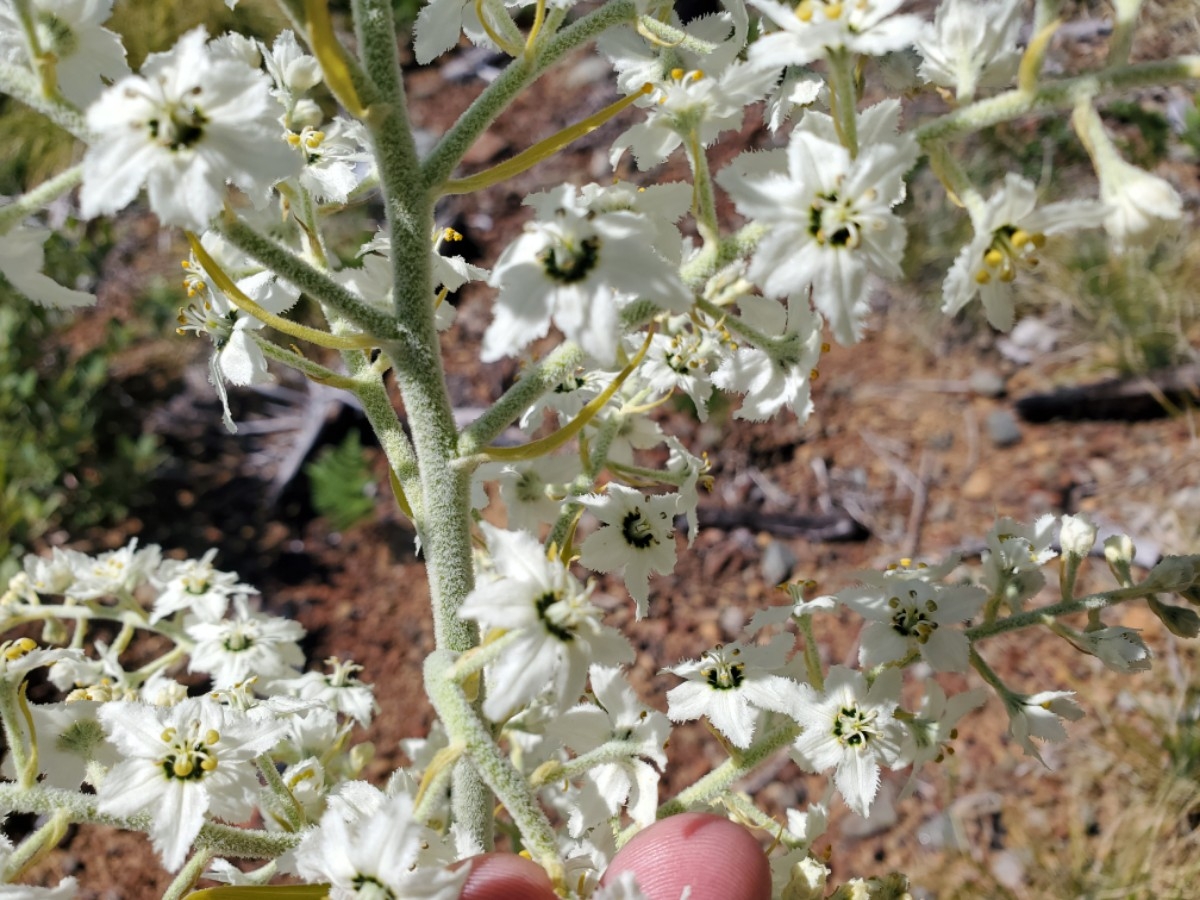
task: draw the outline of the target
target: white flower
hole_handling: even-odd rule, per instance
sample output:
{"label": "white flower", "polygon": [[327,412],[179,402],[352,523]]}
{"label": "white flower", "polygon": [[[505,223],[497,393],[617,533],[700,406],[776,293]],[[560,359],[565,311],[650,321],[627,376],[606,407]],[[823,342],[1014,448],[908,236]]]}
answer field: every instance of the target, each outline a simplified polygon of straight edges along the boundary
{"label": "white flower", "polygon": [[822,317],[811,309],[805,296],[789,298],[786,308],[777,301],[749,294],[738,301],[742,319],[763,334],[775,338],[771,344],[760,347],[740,347],[724,359],[713,376],[713,382],[724,391],[742,393],[746,395],[734,417],[760,421],[770,418],[787,405],[800,422],[806,421],[812,410],[811,383],[821,352],[826,349],[821,339]]}
{"label": "white flower", "polygon": [[274,183],[297,170],[297,160],[282,138],[278,118],[281,109],[271,95],[269,78],[237,60],[217,58],[207,49],[205,30],[196,29],[184,35],[171,51],[149,55],[140,76],[126,77],[104,92],[88,111],[88,126],[97,136],[84,157],[84,178],[80,199],[85,218],[118,211],[132,201],[143,184],[147,186],[151,208],[164,223],[202,231],[224,203],[226,181],[231,181],[256,198]]}
{"label": "white flower", "polygon": [[653,335],[647,354],[637,373],[638,379],[657,395],[667,395],[678,389],[687,394],[694,404],[700,422],[708,421],[708,402],[713,390],[711,371],[721,356],[721,349],[715,336],[711,331],[680,328],[670,333],[657,333]]}
{"label": "white flower", "polygon": [[903,222],[890,210],[905,197],[904,175],[916,160],[916,144],[909,136],[896,134],[900,108],[897,101],[884,101],[859,114],[861,152],[854,159],[838,141],[831,117],[809,110],[792,134],[785,152],[744,153],[718,175],[718,182],[726,189],[743,215],[770,227],[755,251],[747,274],[769,297],[799,296],[811,287],[814,305],[829,321],[837,341],[847,344],[858,340],[867,306],[866,275],[898,278],[906,234]]}
{"label": "white flower", "polygon": [[191,698],[167,709],[138,703],[112,702],[102,705],[98,715],[109,737],[124,759],[110,770],[98,790],[98,811],[122,817],[145,812],[151,817],[149,833],[168,870],[177,871],[208,814],[234,822],[244,821],[251,813],[260,787],[253,758],[271,749],[283,734],[280,724],[260,717],[254,719],[207,698]]}
{"label": "white flower", "polygon": [[150,619],[151,624],[181,609],[187,610],[203,621],[218,621],[225,615],[230,595],[259,593],[252,586],[238,582],[236,573],[218,571],[211,564],[218,550],[210,548],[201,559],[164,560],[150,577],[151,583],[161,591],[155,601]]}
{"label": "white flower", "polygon": [[548,692],[550,704],[565,711],[582,694],[589,664],[618,665],[632,661],[633,649],[618,631],[601,625],[602,611],[588,600],[588,593],[558,559],[550,560],[539,542],[526,532],[505,531],[481,522],[497,577],[483,581],[464,599],[460,616],[520,635],[487,670],[488,692],[483,711],[493,721],[502,721],[518,707]]}
{"label": "white flower", "polygon": [[487,363],[516,353],[532,341],[547,334],[552,320],[567,338],[579,344],[603,366],[615,365],[620,332],[619,317],[621,308],[634,298],[643,298],[671,311],[682,312],[691,307],[691,295],[674,270],[654,249],[654,225],[646,217],[632,211],[594,212],[569,184],[558,189],[526,198],[526,204],[534,207],[539,216],[502,254],[492,274],[492,284],[500,289],[495,306],[495,317],[484,336],[482,359]]}
{"label": "white flower", "polygon": [[1023,747],[1025,754],[1044,762],[1036,746],[1030,738],[1035,737],[1052,742],[1062,742],[1067,736],[1062,720],[1076,721],[1085,713],[1072,699],[1074,691],[1047,691],[1032,695],[1010,694],[1005,696],[1006,709],[1010,717],[1010,733]]}
{"label": "white flower", "polygon": [[1111,626],[1092,631],[1084,632],[1078,636],[1078,642],[1082,649],[1100,659],[1106,667],[1114,671],[1125,673],[1140,671],[1148,671],[1151,667],[1152,654],[1140,636],[1140,630],[1119,626]]}
{"label": "white flower", "polygon": [[577,454],[564,454],[503,466],[498,474],[499,490],[507,514],[507,527],[511,530],[523,530],[536,534],[542,525],[553,521],[559,514],[565,494],[564,486],[581,473],[581,464]]}
{"label": "white flower", "polygon": [[1109,210],[1104,220],[1104,227],[1118,248],[1134,241],[1159,234],[1165,221],[1178,221],[1182,215],[1182,199],[1174,187],[1165,180],[1115,156],[1104,165],[1098,168],[1101,201],[1108,205]]}
{"label": "white flower", "polygon": [[883,588],[871,585],[843,590],[836,595],[838,600],[871,622],[861,633],[859,655],[860,665],[869,668],[902,659],[916,650],[935,670],[965,672],[969,665],[969,643],[963,631],[947,627],[966,621],[981,610],[987,598],[986,591],[970,586],[940,586],[921,579],[890,578]]}
{"label": "white flower", "polygon": [[50,234],[48,229],[28,227],[18,224],[0,235],[0,275],[14,289],[28,299],[43,306],[67,309],[94,305],[97,299],[93,294],[64,287],[43,274],[45,241]]}
{"label": "white flower", "polygon": [[901,679],[899,670],[889,668],[877,677],[869,690],[862,673],[840,666],[833,666],[827,676],[823,694],[808,685],[800,685],[798,699],[792,714],[803,730],[793,745],[793,757],[799,765],[815,773],[837,766],[834,783],[852,810],[866,818],[879,785],[881,764],[895,769],[905,763],[901,746],[902,732],[893,715],[898,702]]}
{"label": "white flower", "polygon": [[1098,532],[1097,527],[1084,512],[1076,515],[1063,515],[1059,541],[1063,554],[1083,558],[1088,556],[1095,544]]}
{"label": "white flower", "polygon": [[577,754],[584,754],[611,741],[636,744],[636,754],[598,764],[588,769],[574,806],[569,811],[570,834],[577,837],[604,818],[616,816],[626,806],[633,822],[643,828],[655,821],[659,772],[667,763],[664,750],[671,726],[664,715],[643,705],[615,667],[596,666],[591,669],[591,683],[596,703],[576,706],[547,723],[546,735],[556,737]]}
{"label": "white flower", "polygon": [[21,638],[0,643],[0,682],[5,682],[13,689],[23,681],[26,674],[36,668],[51,667],[60,662],[77,662],[83,660],[82,650],[74,649],[40,647],[31,638]]}
{"label": "white flower", "polygon": [[1013,286],[1021,272],[1037,267],[1039,251],[1045,246],[1047,236],[1074,229],[1101,226],[1108,210],[1103,204],[1093,201],[1064,201],[1037,208],[1036,191],[1032,182],[1014,173],[1008,173],[1002,186],[973,218],[975,237],[958,255],[943,284],[943,312],[953,316],[977,294],[981,297],[991,326],[1004,331],[1011,329],[1014,317]]}
{"label": "white flower", "polygon": [[759,711],[792,712],[797,700],[798,684],[790,679],[773,673],[786,665],[788,652],[793,642],[791,635],[777,635],[768,646],[755,646],[735,642],[706,651],[699,660],[690,660],[665,670],[688,680],[667,692],[668,717],[677,723],[706,716],[715,728],[735,746],[743,749],[751,746]]}
{"label": "white flower", "polygon": [[904,799],[915,790],[920,769],[929,761],[941,761],[945,753],[953,753],[950,743],[957,735],[956,726],[961,717],[985,703],[988,695],[984,689],[978,688],[956,694],[948,699],[942,687],[932,679],[928,679],[922,705],[917,714],[903,723],[908,733],[909,745],[907,753],[912,762],[912,772],[898,799]]}
{"label": "white flower", "polygon": [[309,882],[330,884],[330,900],[382,900],[386,898],[413,898],[417,900],[457,900],[469,870],[465,866],[454,871],[443,868],[421,868],[417,865],[423,846],[435,840],[434,836],[413,818],[412,798],[403,793],[380,799],[376,809],[355,814],[354,808],[345,804],[330,808],[323,816],[318,827],[306,834],[295,854],[298,873]]}
{"label": "white flower", "polygon": [[286,139],[288,144],[295,148],[303,164],[298,180],[300,185],[309,192],[318,203],[344,203],[367,174],[367,164],[370,159],[362,124],[340,117],[319,129],[311,126],[303,126],[299,133],[289,132]]}
{"label": "white flower", "polygon": [[1052,547],[1056,517],[1050,513],[1041,517],[1031,526],[1021,524],[1008,517],[999,518],[986,537],[988,550],[983,554],[982,583],[991,596],[1002,595],[1009,605],[1015,607],[1038,592],[1045,583],[1045,577],[1041,570],[1042,566],[1057,555]]}
{"label": "white flower", "polygon": [[[129,73],[120,36],[100,26],[112,15],[113,0],[31,0],[28,8],[41,53],[53,59],[53,69],[62,95],[77,107],[86,108],[103,90],[106,82],[116,81]],[[35,68],[28,56],[18,11],[22,5],[9,0],[0,1],[0,59]]]}
{"label": "white flower", "polygon": [[[179,333],[207,334],[215,348],[209,364],[209,380],[216,390],[223,406],[223,422],[230,433],[237,432],[229,405],[225,381],[238,386],[267,383],[271,380],[264,354],[251,335],[265,326],[262,321],[233,305],[223,292],[213,284],[195,260],[189,260],[185,265],[188,294],[198,299],[178,313]],[[239,290],[268,312],[278,314],[290,308],[300,295],[298,289],[277,279],[272,272],[262,271],[237,280]],[[201,243],[227,273],[242,268],[232,264],[239,258],[214,231],[204,234]]]}
{"label": "white flower", "polygon": [[599,572],[612,572],[623,570],[626,586],[637,605],[637,617],[641,618],[648,611],[649,575],[653,572],[667,574],[674,569],[676,553],[673,525],[677,502],[675,495],[649,495],[611,482],[603,495],[594,494],[579,498],[578,502],[593,512],[604,525],[585,539],[580,549],[580,564]]}
{"label": "white flower", "polygon": [[79,600],[91,600],[110,596],[131,595],[140,587],[148,582],[152,573],[157,570],[161,560],[161,553],[158,545],[150,545],[138,550],[138,538],[134,538],[125,546],[112,551],[104,552],[93,558],[82,555],[76,558],[78,565],[69,596]]}
{"label": "white flower", "polygon": [[923,58],[920,75],[932,83],[955,90],[958,101],[967,102],[973,98],[977,87],[1004,85],[1013,77],[1020,59],[1017,43],[1023,8],[1022,0],[942,0],[933,23],[927,25],[916,46]]}
{"label": "white flower", "polygon": [[49,558],[30,554],[25,557],[23,563],[24,572],[28,577],[30,587],[39,594],[61,595],[69,592],[78,572],[90,561],[89,557],[77,551],[53,548]]}
{"label": "white flower", "polygon": [[379,709],[372,686],[361,681],[354,675],[363,668],[351,661],[343,661],[334,656],[325,661],[331,672],[327,675],[312,670],[296,678],[281,682],[277,686],[302,699],[317,701],[355,720],[364,727],[368,725]]}
{"label": "white flower", "polygon": [[290,110],[295,100],[320,83],[322,77],[319,64],[315,57],[303,52],[293,31],[285,29],[276,36],[270,49],[260,44],[264,64],[274,83],[276,96]]}
{"label": "white flower", "polygon": [[839,0],[802,0],[795,8],[770,0],[750,0],[750,4],[765,14],[767,20],[780,29],[757,40],[750,48],[750,61],[757,66],[772,68],[805,65],[824,56],[827,50],[844,49],[856,54],[879,55],[911,45],[920,33],[922,21],[914,15],[892,15],[905,0],[858,0],[850,4]]}
{"label": "white flower", "polygon": [[[28,704],[36,736],[38,771],[45,775],[44,784],[75,791],[84,780],[94,784],[100,781],[91,766],[98,765],[101,771],[117,763],[120,758],[107,742],[97,715],[100,703],[83,700],[68,703]],[[0,770],[7,777],[15,779],[18,775],[13,764],[12,755],[7,755]]]}
{"label": "white flower", "polygon": [[251,612],[245,596],[235,596],[233,617],[215,622],[200,622],[187,626],[186,632],[196,643],[190,654],[189,671],[209,673],[217,690],[246,681],[252,674],[267,680],[295,677],[295,669],[304,664],[304,654],[297,642],[304,637],[304,628],[292,620]]}

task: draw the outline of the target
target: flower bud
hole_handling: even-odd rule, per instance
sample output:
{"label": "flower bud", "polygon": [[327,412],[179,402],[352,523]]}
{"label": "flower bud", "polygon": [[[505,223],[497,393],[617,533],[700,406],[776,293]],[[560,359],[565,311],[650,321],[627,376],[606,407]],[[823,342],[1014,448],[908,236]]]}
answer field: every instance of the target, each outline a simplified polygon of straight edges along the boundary
{"label": "flower bud", "polygon": [[1148,606],[1158,617],[1172,634],[1185,638],[1193,638],[1200,634],[1200,615],[1189,609],[1162,603],[1151,596],[1148,600]]}
{"label": "flower bud", "polygon": [[1060,535],[1060,544],[1064,554],[1081,558],[1085,557],[1091,552],[1097,537],[1097,527],[1084,512],[1077,515],[1063,515]]}
{"label": "flower bud", "polygon": [[1121,534],[1108,537],[1104,543],[1104,556],[1115,577],[1124,584],[1132,581],[1130,569],[1136,550],[1131,538],[1126,535]]}
{"label": "flower bud", "polygon": [[1140,630],[1116,626],[1083,633],[1080,637],[1081,649],[1097,657],[1110,669],[1123,673],[1148,670],[1151,665],[1151,652],[1140,637]]}

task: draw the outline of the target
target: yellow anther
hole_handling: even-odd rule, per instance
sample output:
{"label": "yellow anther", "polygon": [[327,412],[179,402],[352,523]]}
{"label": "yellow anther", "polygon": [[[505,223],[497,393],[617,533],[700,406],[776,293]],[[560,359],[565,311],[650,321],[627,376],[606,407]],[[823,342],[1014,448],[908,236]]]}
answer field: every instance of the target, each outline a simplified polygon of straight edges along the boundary
{"label": "yellow anther", "polygon": [[307,133],[304,138],[305,147],[310,150],[317,149],[321,144],[325,137],[325,133],[321,131],[313,131]]}
{"label": "yellow anther", "polygon": [[209,729],[204,736],[204,742],[206,745],[210,745],[218,743],[220,739],[219,733],[214,729]]}
{"label": "yellow anther", "polygon": [[300,135],[293,132],[288,132],[285,139],[292,147],[298,147],[301,141]]}
{"label": "yellow anther", "polygon": [[1011,268],[1005,268],[1000,274],[1000,280],[1005,283],[1012,282],[1016,276],[1015,270]]}
{"label": "yellow anther", "polygon": [[690,77],[692,81],[698,81],[705,77],[705,73],[701,70],[697,69],[692,72]]}
{"label": "yellow anther", "polygon": [[827,342],[823,342],[820,347],[822,353],[828,353],[831,349],[831,345]]}
{"label": "yellow anther", "polygon": [[795,12],[796,17],[801,21],[806,23],[811,21],[814,15],[813,4],[808,0],[804,0],[796,7]]}
{"label": "yellow anther", "polygon": [[189,757],[176,757],[172,765],[172,771],[175,776],[179,778],[185,778],[191,775],[195,768],[194,764]]}
{"label": "yellow anther", "polygon": [[810,381],[815,381],[819,379],[819,370],[816,368],[811,369],[809,374],[810,378]]}
{"label": "yellow anther", "polygon": [[981,285],[988,284],[991,279],[991,274],[985,269],[981,269],[975,272],[974,278],[975,282]]}
{"label": "yellow anther", "polygon": [[201,769],[207,772],[213,772],[218,766],[218,758],[211,756],[204,759],[200,764]]}
{"label": "yellow anther", "polygon": [[843,5],[840,3],[834,3],[832,4],[828,4],[825,9],[827,18],[832,20],[839,19],[843,11]]}
{"label": "yellow anther", "polygon": [[181,260],[181,266],[185,271],[190,270],[189,260]]}
{"label": "yellow anther", "polygon": [[994,268],[1000,266],[1004,259],[1004,254],[996,248],[992,248],[984,253],[984,260],[987,265]]}
{"label": "yellow anther", "polygon": [[671,78],[676,81],[682,80],[685,74],[685,70],[681,68],[673,68],[670,73]]}
{"label": "yellow anther", "polygon": [[899,563],[900,567],[905,568],[911,568],[912,564],[912,558],[900,558]]}
{"label": "yellow anther", "polygon": [[173,741],[176,735],[176,729],[172,727],[167,727],[161,734],[160,739],[163,741],[168,743]]}
{"label": "yellow anther", "polygon": [[1035,248],[1040,249],[1046,244],[1046,237],[1044,233],[1036,232],[1031,235],[1031,240]]}
{"label": "yellow anther", "polygon": [[1017,229],[1012,234],[1011,239],[1013,246],[1019,249],[1023,247],[1033,239],[1031,234],[1022,229]]}

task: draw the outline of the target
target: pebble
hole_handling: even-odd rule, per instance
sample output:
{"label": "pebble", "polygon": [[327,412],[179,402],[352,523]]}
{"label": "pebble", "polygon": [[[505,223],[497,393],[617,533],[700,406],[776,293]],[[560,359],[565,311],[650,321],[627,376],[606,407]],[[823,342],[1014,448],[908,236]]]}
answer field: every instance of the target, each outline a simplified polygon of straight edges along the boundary
{"label": "pebble", "polygon": [[979,396],[993,398],[1002,396],[1006,391],[1006,383],[1004,377],[994,370],[989,368],[980,368],[973,371],[968,380],[968,386],[971,392]]}
{"label": "pebble", "polygon": [[992,478],[986,469],[979,468],[973,471],[964,484],[961,493],[964,498],[970,500],[981,500],[991,496],[993,488]]}
{"label": "pebble", "polygon": [[1022,435],[1018,422],[1012,412],[1006,409],[1000,409],[988,414],[986,422],[987,431],[990,439],[996,447],[1005,447],[1014,445],[1020,442]]}
{"label": "pebble", "polygon": [[764,581],[768,584],[773,586],[781,583],[788,579],[797,564],[798,560],[795,554],[789,546],[778,540],[772,540],[763,548],[760,564],[760,570]]}

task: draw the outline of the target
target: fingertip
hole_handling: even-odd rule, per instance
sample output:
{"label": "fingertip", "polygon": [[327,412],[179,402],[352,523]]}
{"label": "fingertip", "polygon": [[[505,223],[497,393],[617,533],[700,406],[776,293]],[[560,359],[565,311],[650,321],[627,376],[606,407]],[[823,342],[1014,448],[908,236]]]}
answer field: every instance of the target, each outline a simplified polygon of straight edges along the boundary
{"label": "fingertip", "polygon": [[691,887],[690,900],[771,900],[771,875],[767,858],[758,842],[747,829],[722,817],[706,813],[684,813],[657,822],[642,831],[617,853],[601,880],[605,885],[623,871],[633,871],[640,888],[649,900],[678,900],[684,888]]}
{"label": "fingertip", "polygon": [[542,868],[527,858],[508,853],[487,853],[471,858],[458,865],[470,864],[471,868],[460,896],[460,900],[544,900],[558,900],[550,880]]}

